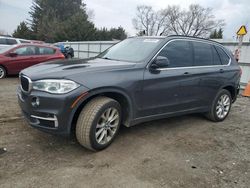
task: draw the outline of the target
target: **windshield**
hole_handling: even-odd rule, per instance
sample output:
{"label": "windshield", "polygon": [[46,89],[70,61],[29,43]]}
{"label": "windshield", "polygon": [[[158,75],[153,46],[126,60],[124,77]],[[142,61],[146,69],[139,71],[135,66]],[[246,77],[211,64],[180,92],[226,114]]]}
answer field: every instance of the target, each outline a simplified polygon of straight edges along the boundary
{"label": "windshield", "polygon": [[129,38],[113,46],[102,53],[97,57],[101,58],[114,60],[123,61],[138,62],[143,60],[147,58],[160,43],[163,39],[157,38],[158,39],[150,38]]}
{"label": "windshield", "polygon": [[0,54],[2,54],[6,52],[15,47],[15,45],[10,45],[12,46],[8,46],[1,48],[0,49]]}

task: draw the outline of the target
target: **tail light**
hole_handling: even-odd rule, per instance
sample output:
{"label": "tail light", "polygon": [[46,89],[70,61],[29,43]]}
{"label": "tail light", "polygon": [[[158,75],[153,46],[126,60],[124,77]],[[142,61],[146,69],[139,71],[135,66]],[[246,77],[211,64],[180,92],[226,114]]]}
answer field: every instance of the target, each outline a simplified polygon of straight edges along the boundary
{"label": "tail light", "polygon": [[59,53],[59,57],[61,58],[65,58],[65,56],[61,53]]}

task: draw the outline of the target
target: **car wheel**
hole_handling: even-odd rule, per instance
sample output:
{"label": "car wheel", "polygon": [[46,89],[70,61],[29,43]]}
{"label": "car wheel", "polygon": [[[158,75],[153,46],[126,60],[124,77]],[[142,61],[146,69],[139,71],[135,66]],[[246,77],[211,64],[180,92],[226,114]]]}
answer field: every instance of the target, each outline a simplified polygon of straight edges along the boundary
{"label": "car wheel", "polygon": [[116,101],[110,98],[106,97],[97,97],[86,104],[86,105],[81,112],[78,118],[76,126],[76,137],[79,143],[83,146],[91,150],[101,150],[105,148],[111,144],[118,132],[121,122],[121,109],[120,104]]}
{"label": "car wheel", "polygon": [[4,67],[0,66],[0,79],[5,78],[7,73]]}
{"label": "car wheel", "polygon": [[216,96],[213,102],[209,112],[206,114],[207,118],[215,122],[223,121],[228,115],[230,111],[232,102],[232,100],[230,92],[224,89],[222,89]]}

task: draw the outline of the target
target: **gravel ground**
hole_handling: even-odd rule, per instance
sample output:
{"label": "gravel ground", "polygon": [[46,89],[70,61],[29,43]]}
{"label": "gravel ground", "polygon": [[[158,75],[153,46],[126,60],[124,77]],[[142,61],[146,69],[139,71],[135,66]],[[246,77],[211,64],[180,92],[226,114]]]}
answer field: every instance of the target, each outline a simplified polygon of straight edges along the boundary
{"label": "gravel ground", "polygon": [[250,181],[250,98],[239,97],[227,119],[220,123],[213,123],[205,119],[200,115],[194,115],[184,116],[145,123],[129,128],[122,127],[118,136],[112,145],[104,151],[95,153],[82,148],[74,139],[58,137],[41,132],[29,126],[22,118],[18,105],[15,91],[19,80],[15,77],[0,80],[0,148],[7,148],[7,153],[0,149],[0,187],[84,187],[192,187],[249,187]]}

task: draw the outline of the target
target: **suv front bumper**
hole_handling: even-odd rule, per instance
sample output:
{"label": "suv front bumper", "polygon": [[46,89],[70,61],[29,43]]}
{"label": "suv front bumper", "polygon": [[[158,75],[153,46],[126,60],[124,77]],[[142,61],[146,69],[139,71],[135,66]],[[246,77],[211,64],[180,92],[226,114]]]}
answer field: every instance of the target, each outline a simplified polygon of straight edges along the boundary
{"label": "suv front bumper", "polygon": [[[69,93],[61,95],[57,95],[51,94],[45,92],[37,91],[32,91],[28,93],[23,92],[20,87],[17,88],[18,102],[24,116],[27,121],[31,126],[43,131],[55,134],[65,135],[66,136],[70,134],[72,121],[77,108],[80,105],[76,105],[72,110],[71,106],[77,98],[80,95],[84,92],[86,92],[86,88],[80,87],[73,91]],[[39,98],[39,106],[33,106],[32,103],[34,97]]]}

